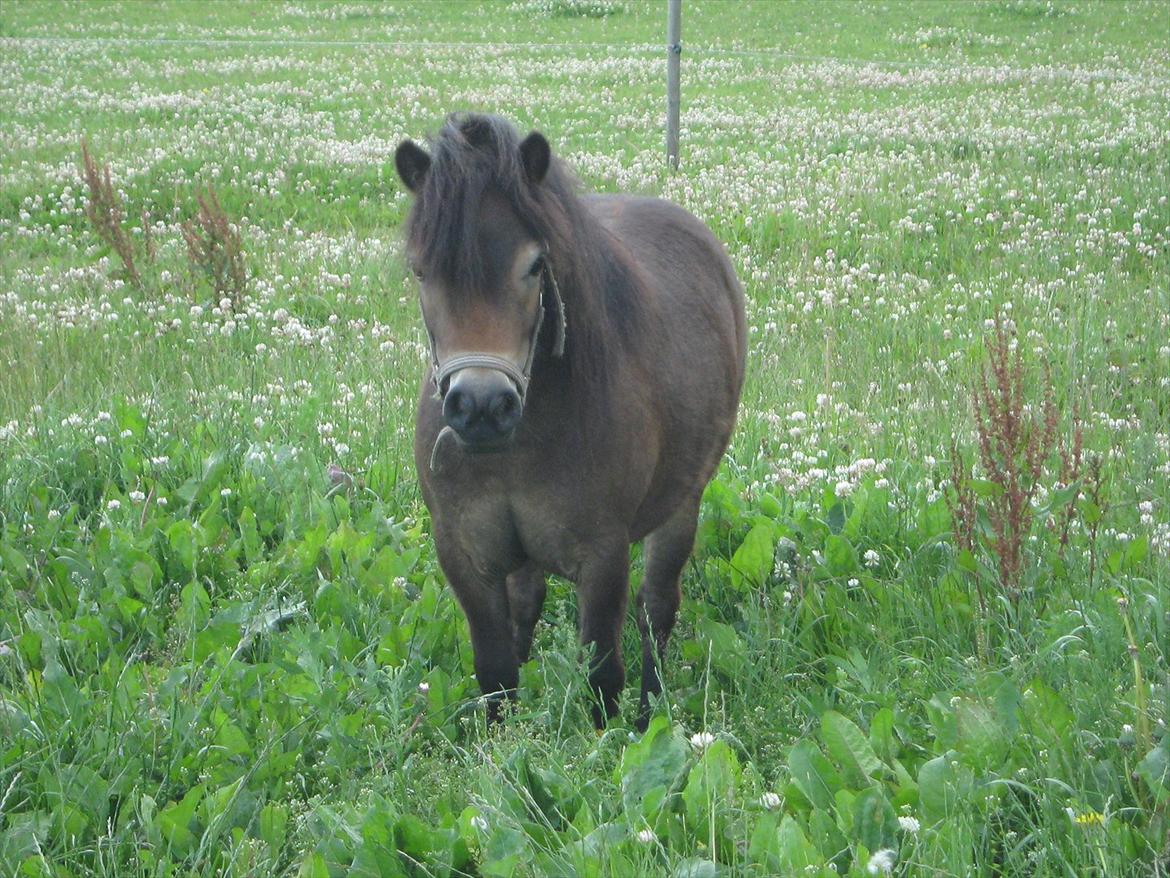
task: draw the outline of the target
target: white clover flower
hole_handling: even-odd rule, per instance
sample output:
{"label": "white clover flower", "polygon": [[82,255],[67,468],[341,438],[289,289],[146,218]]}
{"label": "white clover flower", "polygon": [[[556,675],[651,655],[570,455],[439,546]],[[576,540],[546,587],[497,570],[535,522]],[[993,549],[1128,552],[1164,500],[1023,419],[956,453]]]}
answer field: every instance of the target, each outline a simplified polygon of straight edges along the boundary
{"label": "white clover flower", "polygon": [[49,509],[47,516],[49,520],[55,520],[61,517],[61,511],[57,509]]}
{"label": "white clover flower", "polygon": [[760,800],[760,805],[764,808],[770,810],[774,810],[780,806],[782,802],[781,796],[774,792],[769,791],[761,795]]}
{"label": "white clover flower", "polygon": [[870,549],[864,552],[863,559],[866,566],[872,568],[876,567],[880,562],[880,555],[876,550]]}
{"label": "white clover flower", "polygon": [[648,828],[639,831],[636,835],[637,841],[643,844],[648,844],[653,842],[656,838],[654,831]]}
{"label": "white clover flower", "polygon": [[429,691],[430,687],[429,682],[423,681],[418,684],[418,691],[422,694],[426,695]]}
{"label": "white clover flower", "polygon": [[920,829],[920,821],[916,818],[912,816],[899,816],[898,821],[901,829],[905,832],[912,834],[916,834]]}
{"label": "white clover flower", "polygon": [[121,502],[117,499],[110,499],[107,504],[107,509],[111,511],[115,511],[121,508]]}
{"label": "white clover flower", "polygon": [[481,815],[472,816],[470,823],[473,828],[480,832],[487,832],[489,829],[488,821]]}
{"label": "white clover flower", "polygon": [[698,751],[702,751],[714,743],[716,739],[715,735],[705,731],[696,733],[690,737],[690,741],[691,747]]}
{"label": "white clover flower", "polygon": [[226,498],[232,495],[232,489],[229,487],[223,487],[220,492],[220,496]]}
{"label": "white clover flower", "polygon": [[890,874],[896,861],[896,853],[893,849],[884,848],[877,851],[872,855],[866,867],[867,871],[870,875],[877,875],[881,874],[886,875]]}
{"label": "white clover flower", "polygon": [[138,490],[134,490],[128,493],[129,499],[134,502],[141,502],[145,500],[145,493]]}
{"label": "white clover flower", "polygon": [[166,507],[167,503],[167,498],[164,496],[158,496],[155,501],[157,505]]}

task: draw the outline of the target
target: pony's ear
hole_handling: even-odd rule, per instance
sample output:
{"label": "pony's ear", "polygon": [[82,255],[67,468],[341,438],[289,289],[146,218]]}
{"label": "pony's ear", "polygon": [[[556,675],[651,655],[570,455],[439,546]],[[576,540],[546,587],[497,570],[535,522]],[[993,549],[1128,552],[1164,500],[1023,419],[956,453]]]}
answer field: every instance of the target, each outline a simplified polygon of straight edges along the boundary
{"label": "pony's ear", "polygon": [[395,157],[396,169],[402,181],[408,190],[417,193],[423,182],[431,164],[431,158],[427,153],[410,139],[402,140],[396,150]]}
{"label": "pony's ear", "polygon": [[529,180],[534,184],[538,184],[542,182],[549,168],[551,157],[550,145],[543,135],[536,131],[532,131],[520,145],[520,151],[523,164]]}

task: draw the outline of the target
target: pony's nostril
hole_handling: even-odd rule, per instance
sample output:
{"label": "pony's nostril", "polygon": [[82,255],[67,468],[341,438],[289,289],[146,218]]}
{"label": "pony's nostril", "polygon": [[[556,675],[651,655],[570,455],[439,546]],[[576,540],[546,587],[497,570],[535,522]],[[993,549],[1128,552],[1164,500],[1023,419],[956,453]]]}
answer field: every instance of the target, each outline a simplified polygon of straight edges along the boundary
{"label": "pony's nostril", "polygon": [[475,410],[475,405],[471,395],[452,387],[444,398],[443,412],[446,422],[457,430],[464,428],[470,422]]}
{"label": "pony's nostril", "polygon": [[492,408],[493,415],[498,418],[507,416],[514,408],[513,395],[509,393],[503,393],[494,402]]}
{"label": "pony's nostril", "polygon": [[491,406],[491,415],[501,433],[510,431],[519,420],[521,413],[521,404],[518,394],[511,388],[497,395]]}

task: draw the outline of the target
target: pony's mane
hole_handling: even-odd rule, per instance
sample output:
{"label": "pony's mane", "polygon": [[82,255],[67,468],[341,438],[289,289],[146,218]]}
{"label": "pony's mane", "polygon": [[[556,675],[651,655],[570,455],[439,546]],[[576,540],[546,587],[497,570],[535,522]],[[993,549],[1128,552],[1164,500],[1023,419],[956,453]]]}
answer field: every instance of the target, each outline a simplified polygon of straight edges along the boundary
{"label": "pony's mane", "polygon": [[[407,243],[424,274],[439,276],[450,282],[451,295],[488,295],[485,260],[479,246],[480,205],[489,190],[505,199],[532,237],[547,244],[549,262],[566,305],[568,327],[566,348],[572,368],[604,383],[608,345],[633,337],[639,324],[637,280],[613,252],[607,233],[587,211],[577,195],[578,182],[560,159],[553,155],[546,177],[536,186],[529,179],[521,156],[519,135],[510,122],[493,115],[458,113],[449,115],[439,133],[430,139],[431,163],[408,218]],[[553,321],[546,319],[544,335],[549,335]]]}

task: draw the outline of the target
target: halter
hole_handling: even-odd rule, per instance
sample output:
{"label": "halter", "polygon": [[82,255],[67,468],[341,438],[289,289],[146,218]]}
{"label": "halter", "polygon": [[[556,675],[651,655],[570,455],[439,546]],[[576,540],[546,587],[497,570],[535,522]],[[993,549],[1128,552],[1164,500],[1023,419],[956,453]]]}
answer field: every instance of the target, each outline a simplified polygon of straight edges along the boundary
{"label": "halter", "polygon": [[501,372],[513,382],[519,394],[522,406],[525,401],[545,312],[545,291],[549,289],[556,312],[556,334],[552,351],[554,357],[561,357],[564,351],[566,327],[566,319],[563,301],[549,262],[545,257],[542,265],[540,296],[537,316],[531,331],[527,355],[523,367],[519,367],[510,359],[487,353],[473,353],[452,358],[441,364],[438,358],[435,340],[424,314],[423,323],[426,330],[431,353],[432,375],[436,398],[442,399],[444,383],[459,371],[468,368],[486,368]]}

